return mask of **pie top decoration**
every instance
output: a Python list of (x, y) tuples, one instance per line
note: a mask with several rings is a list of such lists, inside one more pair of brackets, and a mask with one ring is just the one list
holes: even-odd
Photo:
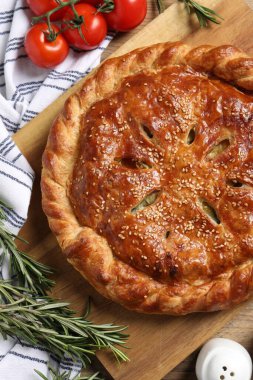
[(230, 46), (211, 47), (206, 45), (193, 48), (179, 42), (153, 45), (107, 61), (92, 75), (86, 79), (80, 91), (70, 97), (51, 129), (43, 157), (42, 190), (44, 211), (64, 253), (77, 270), (103, 295), (131, 309), (148, 313), (184, 314), (191, 312), (223, 309), (247, 299), (252, 291), (253, 281), (253, 131), (253, 60), (237, 48)]

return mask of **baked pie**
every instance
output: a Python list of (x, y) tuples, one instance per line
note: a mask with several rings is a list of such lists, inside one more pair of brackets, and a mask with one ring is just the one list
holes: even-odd
[(212, 311), (227, 308), (248, 298), (253, 287), (253, 59), (232, 45), (216, 47), (205, 45), (194, 48), (178, 42), (159, 44), (133, 51), (126, 55), (108, 60), (87, 78), (80, 91), (70, 97), (51, 128), (43, 159), (42, 184), (43, 208), (49, 220), (49, 224), (69, 262), (104, 296), (138, 312), (179, 315), (200, 311)]

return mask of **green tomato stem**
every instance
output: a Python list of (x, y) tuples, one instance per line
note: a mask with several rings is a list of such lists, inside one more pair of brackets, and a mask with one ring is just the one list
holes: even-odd
[[(49, 23), (51, 24), (50, 20), (50, 16), (56, 12), (67, 6), (71, 6), (71, 7), (75, 4), (79, 2), (81, 0), (77, 0), (61, 1), (59, 0), (59, 6), (55, 8), (54, 8), (46, 13), (39, 16), (33, 17), (32, 20), (32, 24), (35, 24), (41, 21), (42, 20), (46, 19), (48, 20), (49, 18)], [(78, 14), (77, 15), (78, 17)]]
[(104, 0), (102, 4), (98, 8), (96, 13), (109, 13), (114, 10), (115, 6), (114, 0)]

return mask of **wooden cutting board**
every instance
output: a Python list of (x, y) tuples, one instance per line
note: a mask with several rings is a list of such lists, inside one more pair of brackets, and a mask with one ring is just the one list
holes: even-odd
[[(47, 135), (52, 121), (61, 109), (66, 98), (81, 85), (78, 83), (58, 99), (14, 136), (15, 141), (26, 156), (37, 174), (32, 199), (28, 220), (23, 229), (21, 234), (30, 242), (29, 251), (32, 256), (48, 264), (57, 269), (55, 277), (57, 284), (54, 290), (54, 295), (58, 297), (71, 302), (73, 308), (79, 312), (83, 311), (87, 295), (91, 295), (93, 300), (93, 309), (91, 318), (98, 322), (116, 322), (117, 324), (128, 325), (130, 334), (128, 354), (131, 362), (117, 365), (109, 353), (99, 353), (99, 359), (115, 380), (159, 380), (187, 356), (213, 335), (228, 321), (235, 315), (239, 308), (228, 311), (209, 314), (196, 314), (183, 317), (153, 316), (142, 315), (128, 311), (98, 295), (64, 259), (56, 242), (49, 230), (46, 219), (41, 209), (41, 198), (39, 184), (41, 157), (46, 141)], [(182, 3), (175, 3), (121, 47), (115, 54), (119, 55), (138, 47), (169, 40), (173, 41), (182, 39), (193, 45), (204, 44), (233, 44), (253, 55), (253, 46), (250, 33), (253, 29), (253, 13), (245, 4), (243, 0), (201, 0), (202, 4), (215, 9), (223, 16), (224, 20), (220, 26), (213, 25), (207, 29), (200, 29), (194, 17), (188, 18)]]

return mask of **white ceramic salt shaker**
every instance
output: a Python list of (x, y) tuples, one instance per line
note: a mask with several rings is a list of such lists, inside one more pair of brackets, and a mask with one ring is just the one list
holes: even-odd
[(251, 380), (252, 372), (252, 360), (247, 350), (240, 344), (232, 340), (220, 338), (215, 338), (208, 341), (202, 348), (198, 356), (196, 364), (196, 374), (198, 380)]

